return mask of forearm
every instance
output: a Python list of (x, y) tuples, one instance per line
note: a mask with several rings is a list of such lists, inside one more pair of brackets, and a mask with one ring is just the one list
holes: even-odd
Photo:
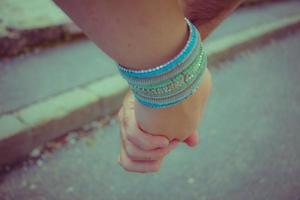
[[(188, 30), (183, 13), (177, 1), (178, 0), (155, 0), (151, 1), (145, 0), (129, 0), (125, 1), (109, 0), (72, 0), (72, 3), (68, 0), (56, 0), (56, 2), (70, 17), (88, 36), (92, 40), (105, 52), (120, 64), (133, 69), (147, 69), (165, 63), (179, 53), (186, 43), (188, 36)], [(181, 127), (194, 127), (196, 123), (197, 119), (192, 117), (191, 112), (188, 112), (188, 107), (192, 107), (196, 102), (185, 101), (186, 103), (174, 106), (168, 109), (154, 109), (138, 104), (136, 106), (136, 116), (139, 123), (150, 133), (155, 133), (168, 136), (170, 138), (180, 138), (180, 135), (184, 134)], [(182, 120), (182, 124), (173, 124), (172, 130), (169, 128), (170, 124), (165, 119), (170, 119), (169, 115), (173, 115), (172, 119), (174, 122), (181, 119), (184, 114), (189, 121), (189, 124)], [(157, 124), (158, 120), (161, 123)]]
[(158, 0), (126, 0), (122, 1), (114, 0), (54, 0), (86, 34), (90, 39), (98, 45), (103, 51), (120, 64), (133, 69), (144, 69), (153, 67), (167, 61), (176, 55), (183, 47), (188, 36), (187, 28), (181, 8), (176, 0), (166, 0), (162, 1)]
[[(129, 0), (125, 1), (109, 0), (54, 0), (85, 33), (94, 42), (106, 53), (120, 64), (133, 69), (145, 69), (153, 67), (166, 62), (175, 56), (184, 46), (188, 36), (187, 26), (181, 8), (176, 0), (166, 0), (162, 1), (156, 0), (151, 1), (145, 0)], [(207, 98), (211, 87), (211, 83), (209, 71), (206, 71), (204, 79), (196, 93), (185, 101), (175, 106), (165, 109), (153, 109), (142, 105), (136, 102), (136, 118), (141, 125), (147, 132), (155, 134), (165, 135), (170, 139), (175, 138), (184, 139), (194, 130), (199, 122)], [(204, 38), (203, 33), (209, 32), (208, 28), (204, 27), (201, 31), (202, 38)]]

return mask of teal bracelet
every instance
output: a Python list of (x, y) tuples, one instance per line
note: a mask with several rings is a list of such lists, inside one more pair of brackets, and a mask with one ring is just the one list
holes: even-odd
[(186, 18), (185, 19), (189, 28), (189, 37), (185, 46), (179, 54), (165, 64), (146, 70), (132, 70), (118, 64), (118, 68), (121, 74), (127, 81), (136, 99), (143, 105), (155, 108), (161, 108), (173, 106), (183, 101), (194, 93), (202, 82), (204, 72), (207, 66), (207, 56), (203, 48), (201, 41), (200, 34), (195, 26)]
[(179, 102), (176, 100), (183, 100), (190, 96), (194, 93), (195, 89), (197, 89), (203, 77), (204, 72), (207, 64), (207, 59), (203, 59), (203, 62), (197, 63), (196, 67), (197, 65), (196, 71), (191, 71), (191, 75), (190, 73), (187, 77), (189, 78), (183, 79), (185, 82), (185, 84), (179, 83), (176, 84), (172, 87), (167, 89), (163, 88), (162, 90), (157, 90), (150, 94), (148, 93), (147, 92), (145, 96), (143, 93), (134, 91), (134, 92), (140, 101), (141, 99), (143, 103), (147, 101), (152, 102), (152, 103), (158, 105), (155, 107), (167, 107), (164, 105), (160, 105), (161, 102), (170, 106), (172, 103)]
[(185, 85), (191, 84), (191, 83), (195, 77), (194, 74), (202, 73), (201, 72), (203, 67), (204, 67), (203, 63), (204, 59), (204, 52), (200, 52), (202, 53), (195, 59), (193, 63), (190, 64), (189, 67), (176, 76), (168, 80), (163, 81), (157, 84), (139, 85), (134, 85), (131, 89), (135, 91), (134, 92), (146, 97), (146, 96), (159, 95), (161, 95), (156, 98), (162, 98), (166, 96), (172, 95), (172, 93), (176, 93), (181, 90), (185, 87)]

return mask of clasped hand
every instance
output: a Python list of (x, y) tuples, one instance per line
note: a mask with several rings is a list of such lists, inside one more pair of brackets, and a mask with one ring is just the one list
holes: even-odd
[[(163, 160), (165, 156), (169, 154), (180, 142), (176, 140), (169, 141), (165, 136), (155, 135), (150, 134), (142, 130), (137, 123), (134, 110), (134, 98), (130, 92), (124, 99), (123, 105), (118, 114), (118, 118), (120, 125), (120, 131), (121, 151), (119, 157), (119, 163), (126, 171), (144, 173), (155, 172), (159, 171)], [(192, 147), (198, 145), (198, 134), (195, 132), (184, 141), (188, 146)]]

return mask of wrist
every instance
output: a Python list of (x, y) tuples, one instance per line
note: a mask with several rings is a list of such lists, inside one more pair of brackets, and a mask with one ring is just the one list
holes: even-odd
[(206, 102), (212, 88), (211, 75), (208, 69), (205, 72), (203, 81), (197, 90), (192, 96), (181, 103), (171, 107), (158, 109), (145, 106), (141, 104), (135, 99), (135, 113), (137, 122), (142, 130), (148, 133), (155, 135), (162, 135), (166, 136), (170, 140), (174, 139), (178, 139), (182, 141), (195, 131), (201, 121), (202, 116)]
[(167, 62), (146, 70), (133, 70), (119, 64), (118, 69), (122, 76), (126, 79), (130, 86), (136, 99), (143, 105), (155, 108), (164, 108), (173, 106), (182, 102), (189, 97), (192, 96), (202, 82), (205, 69), (207, 65), (207, 56), (204, 50), (198, 30), (189, 20), (185, 18), (187, 25), (189, 28), (189, 36), (184, 47), (177, 55)]

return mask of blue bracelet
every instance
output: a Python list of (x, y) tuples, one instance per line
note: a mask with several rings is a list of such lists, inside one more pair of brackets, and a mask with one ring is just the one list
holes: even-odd
[(207, 66), (207, 56), (203, 49), (200, 34), (196, 27), (185, 17), (189, 30), (189, 36), (185, 46), (173, 59), (163, 64), (153, 68), (145, 70), (132, 70), (118, 64), (118, 69), (121, 74), (127, 81), (136, 99), (143, 105), (155, 108), (162, 108), (175, 105), (185, 100), (195, 92), (201, 83), (204, 72)]
[(179, 93), (173, 94), (172, 96), (159, 98), (154, 98), (148, 97), (146, 98), (138, 93), (134, 92), (133, 93), (135, 97), (141, 104), (154, 108), (163, 108), (172, 106), (177, 104), (185, 100), (196, 92), (200, 85), (202, 80), (203, 80), (203, 75), (207, 66), (207, 58), (202, 61), (205, 63), (201, 63), (202, 67), (201, 71), (199, 71), (199, 72), (192, 83), (187, 87)]

